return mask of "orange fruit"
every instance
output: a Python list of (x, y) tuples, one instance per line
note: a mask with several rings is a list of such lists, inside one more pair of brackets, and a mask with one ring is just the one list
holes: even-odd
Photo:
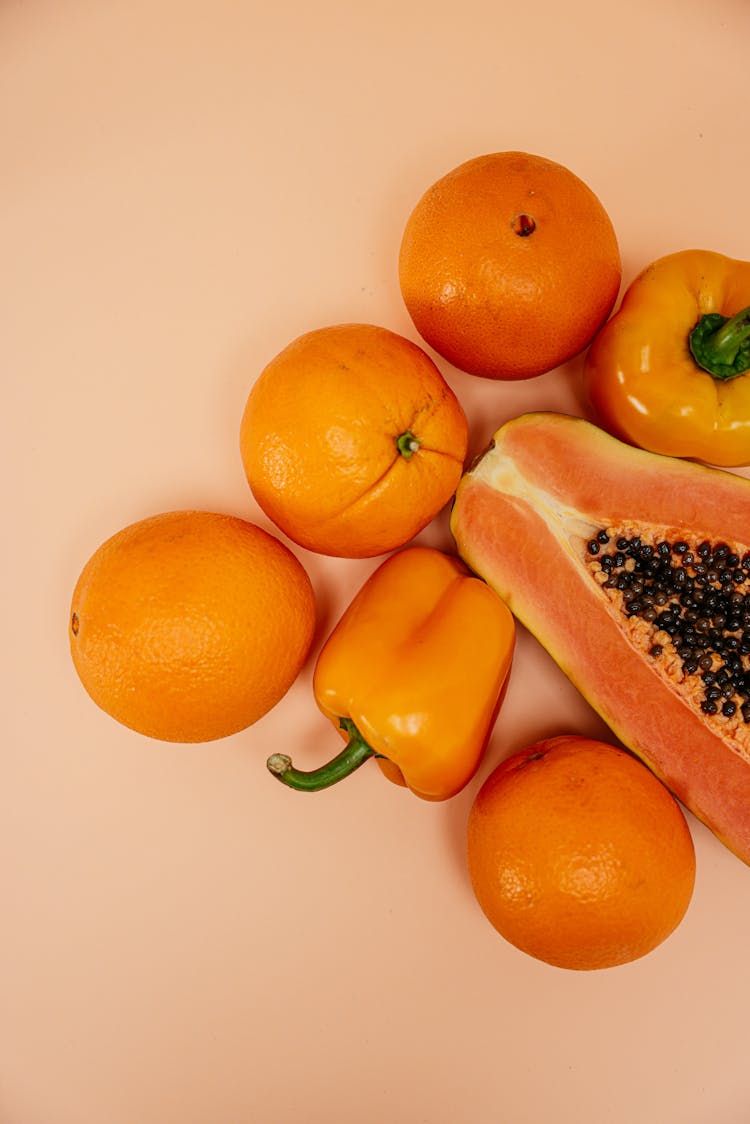
[(587, 346), (612, 309), (621, 282), (621, 262), (614, 228), (599, 199), (583, 181), (562, 165), (542, 157), (519, 152), (499, 152), (468, 160), (432, 185), (420, 199), (406, 223), (399, 254), (399, 279), (404, 302), (421, 337), (460, 370), (489, 378), (518, 380), (536, 376), (569, 360)]
[(313, 638), (315, 607), (313, 589), (304, 568), (284, 544), (257, 526), (235, 517), (200, 511), (177, 511), (157, 515), (124, 528), (103, 543), (86, 563), (73, 592), (69, 626), (70, 647), (75, 668), (89, 696), (108, 714), (139, 733), (167, 741), (200, 742), (228, 736), (251, 725), (279, 701), (302, 668)]
[(252, 493), (263, 511), (291, 540), (314, 552), (341, 557), (370, 557), (398, 548), (423, 529), (452, 497), (462, 473), (467, 446), (467, 422), (463, 409), (433, 361), (420, 347), (388, 329), (366, 324), (345, 324), (313, 330), (292, 342), (265, 367), (249, 393), (241, 424), (240, 441), (243, 464)]
[(695, 856), (691, 834), (681, 808), (663, 784), (639, 761), (621, 748), (571, 735), (544, 740), (508, 758), (488, 777), (477, 794), (468, 819), (468, 870), (476, 898), (490, 922), (507, 941), (530, 955), (555, 966), (578, 970), (607, 968), (641, 958), (665, 940), (683, 918), (692, 897), (695, 875)]

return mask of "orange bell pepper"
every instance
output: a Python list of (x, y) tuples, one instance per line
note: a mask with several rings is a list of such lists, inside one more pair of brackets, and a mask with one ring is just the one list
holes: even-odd
[(268, 761), (269, 770), (290, 787), (313, 792), (336, 782), (374, 756), (387, 777), (427, 800), (445, 800), (460, 791), (476, 772), (495, 721), (512, 661), (515, 636), (514, 619), (505, 604), (482, 580), (472, 575), (459, 559), (428, 547), (406, 548), (388, 558), (366, 581), (322, 648), (313, 673), (313, 692), (318, 706), (347, 739), (347, 746), (332, 761), (310, 772), (298, 771), (286, 754), (274, 754)]
[(667, 255), (645, 268), (628, 288), (615, 315), (603, 326), (591, 345), (584, 364), (584, 386), (594, 415), (612, 434), (632, 444), (657, 453), (697, 459), (725, 467), (750, 465), (750, 262), (739, 261), (711, 251), (689, 250)]

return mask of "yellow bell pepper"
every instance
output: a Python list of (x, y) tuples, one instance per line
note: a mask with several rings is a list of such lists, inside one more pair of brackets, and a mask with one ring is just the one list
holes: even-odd
[(595, 418), (616, 437), (650, 451), (680, 457), (693, 458), (724, 467), (750, 465), (750, 262), (739, 261), (711, 251), (687, 250), (665, 256), (646, 267), (629, 286), (619, 308), (594, 339), (584, 362), (584, 389)]
[(444, 800), (460, 792), (476, 771), (493, 728), (512, 661), (515, 636), (514, 620), (506, 605), (482, 580), (472, 575), (459, 559), (428, 547), (414, 546), (388, 557), (366, 581), (322, 648), (313, 673), (313, 692), (318, 706), (348, 741), (345, 749), (326, 764), (308, 773), (294, 768), (288, 755), (274, 753), (267, 766), (285, 785), (313, 792), (337, 782), (374, 756), (387, 778), (427, 800)]

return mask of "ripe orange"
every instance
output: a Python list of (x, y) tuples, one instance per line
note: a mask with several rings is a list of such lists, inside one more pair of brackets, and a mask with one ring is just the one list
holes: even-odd
[(241, 455), (250, 487), (261, 508), (289, 538), (314, 552), (341, 557), (371, 557), (400, 547), (426, 526), (452, 496), (460, 478), (467, 447), (467, 420), (458, 400), (431, 359), (415, 344), (388, 329), (366, 324), (346, 324), (314, 330), (296, 339), (266, 366), (250, 392), (240, 426)]
[(599, 199), (582, 180), (557, 162), (520, 152), (499, 152), (470, 159), (436, 182), (420, 199), (407, 221), (399, 254), (399, 277), (403, 299), (419, 333), (439, 354), (464, 371), (484, 377), (510, 380), (534, 377), (565, 362), (586, 347), (613, 308), (621, 280), (621, 262), (614, 228)]
[(313, 589), (305, 570), (284, 544), (260, 528), (238, 518), (201, 511), (178, 511), (157, 515), (122, 529), (99, 547), (86, 564), (74, 589), (69, 624), (71, 652), (77, 673), (91, 698), (112, 717), (142, 734), (168, 741), (203, 742), (238, 732), (255, 722), (282, 698), (301, 669), (313, 639), (315, 608)]
[(571, 969), (600, 969), (632, 961), (653, 950), (675, 929), (687, 910), (694, 889), (695, 859), (692, 838), (682, 810), (663, 784), (630, 753), (598, 741), (564, 735), (538, 743), (504, 761), (484, 782), (471, 808), (468, 825), (468, 871), (477, 900), (492, 925), (513, 945), (544, 962)]

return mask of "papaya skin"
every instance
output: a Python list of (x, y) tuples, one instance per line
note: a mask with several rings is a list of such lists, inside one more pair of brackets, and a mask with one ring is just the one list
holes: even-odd
[(699, 538), (746, 546), (750, 543), (750, 480), (713, 468), (632, 448), (584, 420), (560, 414), (536, 413), (515, 418), (498, 430), (489, 449), (460, 480), (451, 517), (451, 528), (459, 554), (503, 599), (627, 748), (640, 757), (686, 807), (744, 862), (750, 864), (750, 729), (738, 739), (727, 734), (730, 725), (705, 716), (674, 680), (644, 654), (591, 575), (586, 556), (586, 539), (600, 527), (654, 528), (655, 536)]

